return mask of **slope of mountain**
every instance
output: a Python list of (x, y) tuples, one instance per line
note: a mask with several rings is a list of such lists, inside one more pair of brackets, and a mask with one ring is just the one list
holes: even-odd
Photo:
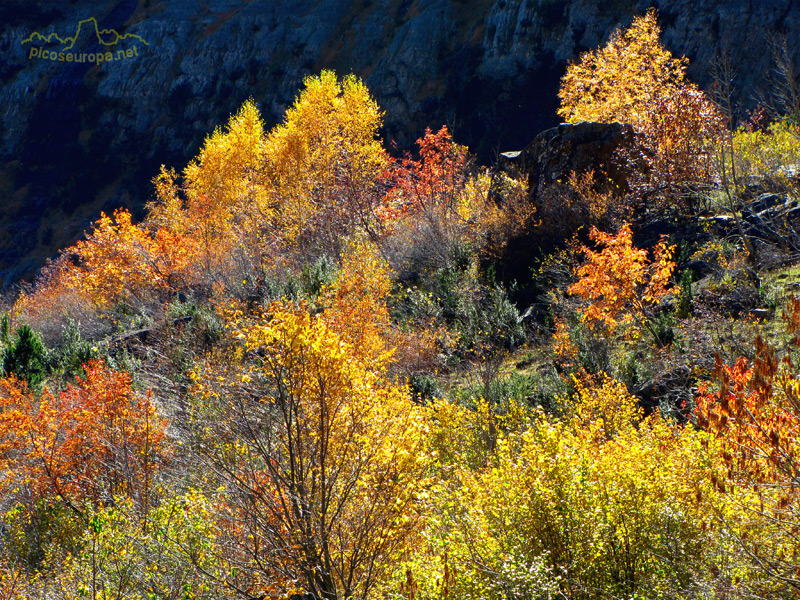
[[(634, 0), (217, 0), (197, 3), (184, 0), (46, 1), (5, 0), (0, 6), (0, 51), (0, 126), (0, 280), (6, 285), (30, 275), (59, 248), (71, 243), (101, 211), (124, 205), (136, 212), (151, 196), (150, 181), (162, 163), (180, 168), (195, 154), (204, 137), (251, 96), (258, 101), (269, 127), (278, 122), (301, 86), (303, 77), (327, 67), (361, 76), (386, 112), (384, 137), (407, 149), (427, 126), (449, 125), (458, 141), (477, 151), (485, 162), (491, 162), (498, 151), (522, 147), (540, 130), (555, 123), (557, 82), (569, 60), (601, 43), (613, 28), (645, 10), (650, 3)], [(710, 84), (712, 62), (726, 52), (737, 69), (738, 97), (746, 102), (770, 70), (770, 41), (782, 34), (800, 30), (800, 6), (792, 0), (722, 1), (656, 0), (665, 29), (664, 42), (675, 54), (685, 54), (692, 62), (689, 75), (704, 87)], [(32, 44), (22, 44), (31, 34), (73, 36), (79, 23), (93, 17), (102, 30), (130, 36), (113, 46), (114, 59), (100, 61), (96, 54), (109, 48), (97, 42), (112, 40), (111, 33), (98, 36), (86, 22), (72, 50), (94, 55), (92, 63), (30, 57)], [(136, 47), (136, 56), (117, 58), (117, 49), (133, 51), (134, 35), (147, 42)], [(790, 49), (797, 60), (800, 43), (790, 36)]]

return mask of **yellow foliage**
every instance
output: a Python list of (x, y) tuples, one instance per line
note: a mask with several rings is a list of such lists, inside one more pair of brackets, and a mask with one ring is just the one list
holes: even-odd
[(336, 280), (321, 292), (320, 301), (325, 308), (325, 319), (333, 330), (344, 340), (351, 344), (352, 351), (364, 360), (376, 360), (375, 365), (385, 365), (390, 356), (393, 373), (409, 373), (419, 369), (432, 368), (440, 362), (436, 355), (438, 346), (446, 341), (446, 330), (429, 323), (422, 327), (402, 331), (393, 325), (388, 309), (387, 301), (392, 288), (391, 272), (386, 262), (371, 243), (361, 241), (351, 243), (345, 248)]
[[(172, 489), (159, 506), (151, 509), (144, 517), (128, 498), (118, 497), (108, 506), (92, 512), (85, 521), (80, 521), (75, 541), (63, 546), (47, 545), (41, 570), (16, 573), (15, 594), (3, 595), (4, 571), (0, 566), (0, 596), (1, 600), (44, 598), (56, 600), (73, 600), (77, 598), (136, 600), (143, 598), (214, 598), (224, 595), (226, 587), (237, 585), (234, 557), (220, 543), (221, 533), (219, 524), (215, 523), (216, 502), (193, 489), (176, 495)], [(18, 526), (16, 513), (7, 513), (4, 520), (13, 527)], [(268, 587), (254, 586), (254, 590), (267, 591)]]
[(642, 421), (644, 414), (641, 408), (637, 405), (638, 400), (629, 394), (624, 384), (603, 374), (596, 383), (591, 378), (575, 379), (577, 398), (570, 409), (571, 422), (577, 430), (582, 430), (581, 435), (610, 439), (616, 435), (630, 433)]
[[(433, 501), (440, 516), (429, 523), (428, 533), (432, 554), (412, 560), (415, 580), (423, 594), (433, 592), (443, 575), (439, 552), (446, 547), (451, 596), (460, 598), (559, 597), (581, 598), (618, 597), (675, 598), (688, 597), (700, 577), (695, 574), (712, 565), (711, 536), (706, 531), (710, 518), (697, 499), (713, 493), (707, 477), (709, 436), (665, 421), (657, 414), (646, 418), (621, 383), (605, 377), (597, 382), (579, 381), (576, 407), (562, 418), (540, 414), (527, 432), (497, 435), (494, 451), (483, 464), (448, 460), (443, 481)], [(436, 432), (435, 445), (447, 448), (462, 447), (467, 436), (481, 437), (480, 429), (471, 431), (484, 417), (444, 404), (437, 411), (437, 420), (444, 431)]]
[(632, 25), (628, 29), (615, 31), (605, 46), (595, 51), (582, 54), (580, 63), (569, 65), (558, 94), (562, 104), (557, 113), (568, 122), (590, 121), (630, 123), (636, 125), (645, 120), (652, 104), (662, 95), (683, 84), (687, 59), (676, 59), (659, 43), (660, 30), (655, 9), (651, 9), (643, 16), (634, 18)]
[(324, 243), (335, 245), (335, 237), (359, 227), (369, 230), (374, 226), (372, 210), (375, 199), (373, 189), (388, 161), (380, 142), (376, 137), (382, 121), (382, 113), (365, 86), (359, 79), (351, 75), (338, 81), (333, 71), (323, 71), (319, 76), (309, 77), (304, 80), (305, 88), (285, 116), (284, 123), (274, 128), (265, 139), (265, 178), (269, 188), (269, 198), (277, 213), (276, 231), (289, 242), (294, 242), (305, 232), (309, 236), (321, 235)]
[[(573, 190), (579, 202), (587, 208), (589, 221), (595, 223), (605, 220), (613, 209), (618, 207), (619, 201), (615, 200), (613, 192), (609, 190), (598, 190), (598, 178), (593, 169), (578, 175), (574, 170), (570, 173), (566, 185)], [(564, 201), (573, 201), (568, 194)]]
[[(791, 168), (800, 163), (800, 129), (785, 119), (772, 123), (765, 129), (741, 128), (733, 134), (734, 158), (738, 178), (755, 177), (767, 177), (785, 185), (789, 183), (789, 173), (785, 171), (787, 167)], [(726, 173), (730, 179), (732, 173)]]
[(220, 235), (225, 233), (225, 224), (236, 212), (260, 206), (261, 195), (263, 191), (259, 177), (262, 168), (264, 135), (263, 125), (260, 114), (253, 100), (248, 100), (229, 121), (225, 130), (218, 128), (206, 140), (200, 153), (184, 170), (185, 188), (189, 213), (195, 221), (207, 223), (209, 228), (217, 228)]
[(391, 336), (391, 322), (387, 306), (387, 300), (391, 287), (390, 271), (386, 263), (380, 256), (374, 246), (365, 242), (357, 242), (350, 245), (343, 256), (341, 266), (334, 283), (322, 291), (321, 300), (326, 307), (325, 316), (327, 324), (342, 338), (352, 345), (353, 351), (366, 360), (376, 359), (380, 362), (384, 361), (389, 350), (387, 343)]
[(182, 172), (182, 187), (174, 170), (163, 168), (154, 180), (157, 201), (149, 205), (148, 224), (158, 240), (164, 240), (163, 248), (170, 256), (186, 282), (217, 280), (222, 272), (229, 269), (231, 254), (244, 245), (248, 246), (252, 261), (259, 265), (263, 257), (258, 253), (261, 230), (268, 224), (272, 211), (263, 181), (264, 161), (264, 131), (260, 114), (254, 102), (249, 99), (230, 120), (225, 129), (218, 128), (207, 138), (199, 154)]
[[(694, 85), (684, 80), (687, 59), (675, 59), (659, 42), (660, 30), (655, 9), (651, 8), (644, 16), (635, 18), (628, 29), (615, 31), (605, 46), (593, 52), (584, 53), (579, 63), (570, 65), (561, 82), (559, 115), (568, 122), (590, 121), (630, 123), (641, 135), (640, 142), (646, 148), (645, 157), (633, 155), (627, 157), (636, 163), (643, 158), (649, 162), (649, 185), (654, 186), (657, 198), (673, 193), (691, 203), (691, 188), (712, 183), (715, 169), (713, 162), (714, 145), (726, 130), (726, 121), (720, 110)], [(685, 194), (688, 185), (690, 194)]]
[(440, 464), (447, 466), (458, 465), (467, 465), (473, 469), (482, 469), (491, 461), (498, 439), (511, 432), (520, 432), (525, 430), (529, 424), (529, 416), (524, 406), (515, 400), (510, 399), (505, 414), (499, 414), (484, 398), (478, 398), (474, 410), (443, 399), (434, 400), (428, 407), (429, 417), (432, 424), (429, 443), (438, 456)]
[[(423, 410), (412, 402), (407, 389), (387, 382), (383, 372), (388, 355), (354, 347), (375, 324), (363, 313), (350, 322), (334, 310), (311, 317), (306, 307), (275, 303), (267, 316), (247, 322), (234, 314), (236, 336), (243, 344), (238, 363), (216, 378), (209, 374), (200, 380), (196, 394), (211, 412), (196, 417), (203, 436), (216, 450), (209, 456), (232, 490), (231, 505), (239, 525), (257, 534), (255, 539), (241, 541), (254, 558), (254, 568), (266, 573), (267, 565), (298, 581), (311, 593), (343, 597), (366, 595), (393, 567), (399, 555), (416, 534), (419, 515), (419, 494), (423, 493), (429, 460), (423, 445), (428, 430)], [(349, 301), (342, 290), (350, 289), (358, 308), (364, 290), (386, 290), (380, 278), (358, 281), (350, 271), (356, 264), (369, 265), (378, 274), (384, 267), (366, 248), (357, 248), (344, 261), (345, 276), (330, 297), (340, 311)]]

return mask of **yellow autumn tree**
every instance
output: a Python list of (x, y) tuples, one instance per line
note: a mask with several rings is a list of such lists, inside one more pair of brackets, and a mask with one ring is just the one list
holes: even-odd
[(365, 354), (354, 346), (363, 338), (363, 330), (342, 323), (337, 316), (330, 324), (324, 312), (313, 317), (306, 307), (276, 303), (264, 317), (255, 319), (234, 313), (229, 323), (241, 345), (234, 359), (208, 366), (195, 389), (195, 424), (201, 450), (228, 491), (224, 511), (236, 532), (231, 547), (255, 582), (289, 582), (319, 598), (370, 598), (392, 570), (417, 531), (420, 514), (419, 494), (423, 491), (428, 462), (424, 446), (426, 423), (422, 409), (412, 402), (406, 388), (391, 383), (385, 375), (387, 355)]
[(378, 202), (375, 184), (389, 162), (377, 136), (382, 121), (382, 112), (363, 83), (353, 75), (346, 76), (340, 82), (333, 71), (323, 71), (320, 75), (306, 78), (305, 87), (294, 104), (287, 112), (283, 123), (270, 132), (265, 142), (266, 176), (273, 205), (278, 212), (277, 231), (288, 243), (302, 242), (309, 251), (320, 250), (337, 253), (339, 238), (358, 228), (374, 234), (377, 221), (372, 213)]
[(341, 267), (333, 284), (323, 290), (321, 299), (326, 308), (326, 320), (334, 331), (352, 343), (354, 352), (366, 359), (378, 358), (384, 360), (389, 349), (388, 343), (391, 336), (392, 330), (387, 301), (391, 288), (390, 270), (373, 245), (363, 242), (350, 244), (342, 257)]
[(648, 110), (660, 96), (683, 85), (687, 59), (676, 59), (659, 42), (660, 29), (657, 23), (657, 12), (651, 8), (644, 16), (634, 18), (632, 25), (628, 29), (615, 31), (603, 48), (582, 54), (579, 63), (571, 64), (561, 81), (559, 96), (562, 104), (557, 113), (568, 122), (589, 121), (630, 123), (635, 126), (646, 119)]
[(199, 154), (184, 170), (180, 179), (174, 171), (163, 167), (155, 181), (156, 201), (149, 205), (148, 226), (170, 242), (169, 247), (179, 254), (188, 258), (183, 275), (186, 281), (202, 280), (207, 284), (226, 278), (222, 275), (231, 270), (231, 263), (237, 258), (258, 268), (265, 257), (258, 253), (259, 246), (257, 242), (261, 229), (270, 218), (270, 207), (263, 183), (264, 131), (261, 115), (254, 101), (248, 100), (232, 118), (224, 129), (219, 127), (207, 138)]
[[(570, 65), (561, 81), (559, 116), (569, 123), (584, 121), (630, 123), (638, 133), (649, 168), (649, 177), (635, 183), (634, 187), (647, 187), (647, 195), (663, 199), (676, 197), (691, 204), (694, 191), (699, 187), (710, 185), (713, 179), (713, 143), (725, 131), (726, 121), (720, 110), (693, 84), (685, 80), (686, 58), (676, 58), (659, 42), (660, 30), (655, 9), (651, 8), (644, 16), (636, 17), (629, 28), (615, 31), (604, 47), (582, 54), (579, 62)], [(627, 157), (637, 162), (643, 158), (638, 154)]]
[(332, 71), (323, 71), (319, 76), (307, 77), (304, 89), (281, 123), (266, 135), (259, 110), (251, 99), (226, 124), (209, 136), (197, 157), (180, 174), (164, 167), (155, 181), (157, 200), (149, 206), (148, 226), (164, 238), (169, 238), (180, 255), (192, 257), (183, 276), (186, 281), (220, 285), (229, 291), (244, 279), (266, 279), (288, 248), (310, 256), (321, 253), (337, 256), (342, 238), (359, 229), (375, 237), (379, 223), (372, 211), (378, 203), (377, 183), (388, 161), (377, 136), (382, 113), (363, 83), (352, 75), (339, 80)]

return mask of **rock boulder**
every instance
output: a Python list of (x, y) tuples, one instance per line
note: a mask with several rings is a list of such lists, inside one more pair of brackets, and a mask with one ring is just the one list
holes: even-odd
[(593, 170), (597, 173), (606, 173), (610, 187), (625, 191), (630, 170), (620, 152), (634, 147), (634, 132), (631, 126), (618, 123), (579, 122), (574, 124), (562, 124), (539, 134), (524, 150), (517, 152), (507, 152), (500, 155), (497, 168), (516, 178), (527, 177), (531, 197), (535, 198), (546, 185), (565, 181), (573, 171), (578, 174)]

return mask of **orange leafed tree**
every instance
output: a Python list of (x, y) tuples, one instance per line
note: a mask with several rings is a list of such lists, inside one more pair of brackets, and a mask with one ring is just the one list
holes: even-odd
[(165, 285), (165, 274), (160, 267), (156, 245), (151, 237), (142, 229), (132, 223), (130, 212), (118, 209), (111, 218), (103, 213), (86, 240), (80, 241), (71, 249), (75, 257), (75, 282), (82, 287), (96, 305), (104, 307), (117, 302), (139, 298), (145, 290)]
[(649, 321), (658, 302), (669, 293), (671, 276), (675, 266), (671, 259), (673, 249), (662, 240), (654, 249), (652, 261), (648, 259), (647, 251), (633, 246), (631, 227), (626, 223), (615, 236), (602, 232), (593, 227), (590, 232), (590, 238), (603, 248), (599, 252), (583, 247), (588, 261), (576, 270), (579, 280), (568, 288), (568, 292), (589, 302), (582, 314), (582, 320), (591, 327), (612, 330), (620, 325), (632, 323), (638, 328), (647, 328), (658, 341), (658, 336)]
[(36, 498), (59, 498), (82, 516), (86, 501), (95, 506), (112, 503), (115, 495), (128, 495), (145, 507), (153, 476), (166, 454), (165, 421), (159, 417), (149, 397), (135, 392), (128, 374), (111, 370), (99, 360), (85, 364), (86, 376), (56, 395), (46, 390), (38, 397), (27, 390), (24, 384), (15, 379), (0, 379), (0, 456), (4, 471), (0, 486), (7, 498), (26, 491)]
[(110, 217), (103, 213), (84, 240), (63, 251), (60, 257), (46, 266), (30, 293), (22, 293), (14, 307), (14, 312), (28, 322), (43, 322), (62, 312), (76, 319), (76, 314), (69, 314), (81, 303), (102, 311), (112, 309), (119, 304), (140, 305), (170, 289), (176, 274), (186, 269), (186, 259), (180, 255), (171, 236), (165, 232), (154, 237), (143, 228), (133, 223), (129, 212), (120, 208)]

